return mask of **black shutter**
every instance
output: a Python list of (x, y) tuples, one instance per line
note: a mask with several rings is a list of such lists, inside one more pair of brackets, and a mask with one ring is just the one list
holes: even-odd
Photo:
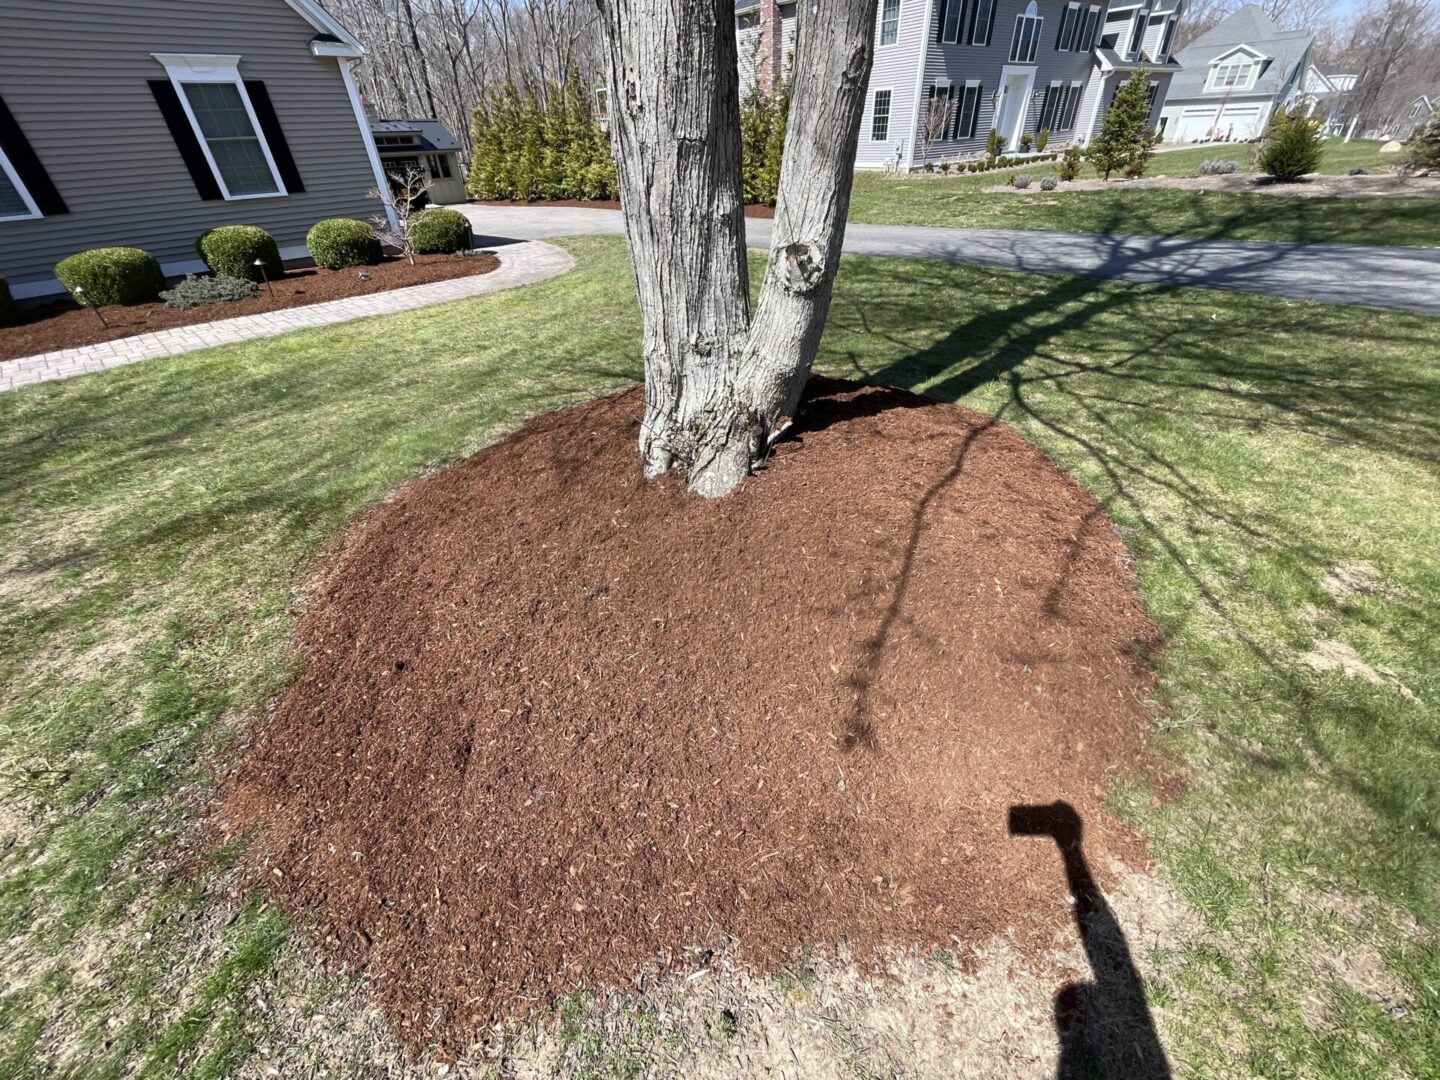
[(938, 7), (938, 18), (936, 26), (936, 31), (935, 40), (937, 44), (943, 42), (943, 34), (946, 18), (948, 6), (950, 2), (963, 2), (963, 0), (940, 0)]
[(48, 216), (68, 213), (68, 208), (5, 103), (0, 98), (0, 145), (22, 183), (43, 216)]
[(244, 85), (284, 186), (289, 194), (303, 193), (305, 188), (283, 133), (264, 82), (257, 80), (245, 80)]
[(223, 200), (223, 195), (173, 85), (168, 79), (148, 80), (149, 86), (185, 165), (202, 200)]

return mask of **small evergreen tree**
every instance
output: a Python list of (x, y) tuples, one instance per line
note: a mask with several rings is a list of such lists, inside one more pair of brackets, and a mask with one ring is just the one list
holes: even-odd
[(1043, 128), (1035, 135), (1035, 148), (1036, 152), (1044, 152), (1048, 144), (1050, 133), (1048, 128)]
[(1137, 177), (1143, 174), (1153, 153), (1154, 143), (1148, 124), (1151, 109), (1147, 69), (1140, 68), (1120, 87), (1105, 115), (1100, 132), (1088, 148), (1087, 157), (1107, 181), (1113, 171), (1122, 171), (1128, 176)]
[(1297, 108), (1289, 111), (1277, 110), (1268, 128), (1257, 157), (1257, 162), (1261, 170), (1279, 182), (1292, 182), (1317, 169), (1324, 152), (1319, 122), (1305, 115), (1301, 109)]
[(1440, 167), (1440, 107), (1437, 107), (1425, 123), (1412, 136), (1405, 145), (1406, 155), (1404, 165), (1408, 171), (1434, 170)]
[(996, 159), (1004, 148), (1006, 140), (1001, 136), (996, 128), (992, 127), (987, 137), (986, 148), (987, 154), (992, 161)]

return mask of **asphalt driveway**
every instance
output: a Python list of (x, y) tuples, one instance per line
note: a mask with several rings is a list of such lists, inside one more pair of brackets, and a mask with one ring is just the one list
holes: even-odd
[[(849, 224), (844, 248), (847, 253), (926, 259), (1040, 273), (1080, 275), (1148, 283), (1232, 290), (1328, 303), (1364, 305), (1440, 315), (1440, 249), (1241, 241), (1029, 231)], [(463, 205), (484, 245), (575, 235), (624, 235), (620, 211), (587, 208)], [(769, 247), (772, 223), (767, 220), (747, 220), (748, 242), (757, 247)]]

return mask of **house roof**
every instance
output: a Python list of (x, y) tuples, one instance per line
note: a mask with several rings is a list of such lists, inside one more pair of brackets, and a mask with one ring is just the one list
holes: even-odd
[(1263, 56), (1261, 73), (1253, 88), (1241, 92), (1246, 96), (1272, 95), (1281, 90), (1312, 44), (1315, 35), (1309, 31), (1284, 31), (1257, 6), (1248, 3), (1177, 53), (1182, 70), (1172, 81), (1167, 100), (1223, 96), (1212, 92), (1207, 95), (1204, 88), (1213, 62), (1244, 46)]
[(439, 120), (428, 118), (412, 118), (408, 119), (376, 119), (369, 121), (372, 134), (414, 135), (418, 147), (378, 147), (380, 153), (395, 152), (416, 148), (427, 151), (442, 152), (460, 150), (460, 143)]
[(1095, 53), (1103, 72), (1116, 71), (1127, 72), (1142, 68), (1155, 73), (1180, 71), (1180, 65), (1177, 59), (1173, 57), (1165, 62), (1160, 62), (1146, 58), (1131, 60), (1124, 60), (1115, 49), (1102, 46), (1096, 48)]
[(342, 24), (327, 12), (317, 0), (284, 0), (287, 4), (316, 29), (317, 33), (311, 44), (311, 50), (316, 55), (344, 57), (360, 57), (365, 55), (365, 47)]

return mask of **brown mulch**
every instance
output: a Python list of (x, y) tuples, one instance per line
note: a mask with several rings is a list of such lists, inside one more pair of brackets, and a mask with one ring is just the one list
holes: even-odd
[[(573, 207), (616, 210), (622, 209), (619, 200), (579, 200), (573, 199), (551, 200), (488, 200), (472, 199), (470, 205), (543, 207), (552, 206)], [(744, 217), (760, 219), (773, 219), (775, 215), (775, 208), (767, 204), (747, 203), (744, 209)]]
[(227, 836), (267, 823), (250, 852), (276, 897), (312, 926), (331, 956), (367, 972), (377, 996), (409, 1044), (457, 1047), (498, 1017), (514, 1017), (577, 985), (628, 985), (644, 970), (695, 963), (687, 948), (734, 945), (760, 969), (784, 964), (798, 947), (845, 941), (862, 962), (884, 946), (954, 947), (1010, 932), (1022, 947), (1045, 947), (1072, 910), (1055, 844), (1007, 834), (1010, 807), (1068, 799), (1084, 819), (1089, 863), (1102, 873), (1112, 856), (1143, 866), (1142, 841), (1104, 807), (1107, 782), (1145, 767), (1152, 678), (1140, 657), (1159, 646), (1159, 631), (1139, 605), (1127, 549), (1094, 499), (1019, 434), (972, 411), (893, 390), (813, 379), (798, 435), (734, 496), (707, 503), (670, 478), (644, 483), (635, 448), (642, 398), (638, 388), (530, 421), (509, 439), (407, 487), (353, 525), (331, 557), (296, 629), (301, 672), (223, 789), (219, 820)]
[[(468, 256), (442, 255), (418, 256), (415, 267), (402, 257), (387, 257), (380, 265), (332, 271), (316, 267), (288, 270), (283, 278), (274, 280), (274, 297), (262, 282), (257, 295), (246, 300), (218, 302), (183, 311), (166, 307), (163, 301), (127, 306), (107, 306), (102, 309), (108, 328), (102, 326), (94, 311), (82, 308), (68, 298), (23, 311), (20, 323), (0, 328), (0, 361), (119, 339), (137, 334), (369, 294), (493, 271), (501, 264), (494, 255), (477, 253)], [(361, 281), (358, 274), (368, 272), (369, 280)]]

